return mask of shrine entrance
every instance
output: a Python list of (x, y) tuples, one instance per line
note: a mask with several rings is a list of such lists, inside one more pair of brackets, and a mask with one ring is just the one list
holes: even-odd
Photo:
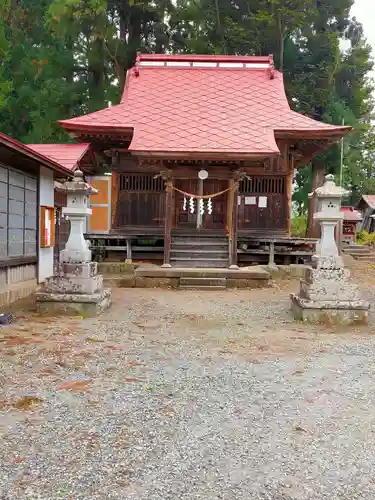
[[(190, 229), (198, 231), (224, 231), (226, 224), (227, 190), (228, 186), (228, 181), (219, 179), (201, 179), (180, 179), (175, 181), (175, 212), (175, 229)], [(209, 197), (210, 196), (225, 191), (217, 196)], [(200, 199), (196, 196), (203, 196), (206, 198)]]

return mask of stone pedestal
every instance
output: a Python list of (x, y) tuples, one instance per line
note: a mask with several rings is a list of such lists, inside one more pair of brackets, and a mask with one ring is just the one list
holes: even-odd
[(350, 272), (346, 269), (336, 267), (336, 259), (332, 259), (330, 268), (326, 261), (322, 266), (322, 262), (318, 268), (307, 270), (307, 276), (305, 280), (301, 280), (299, 294), (291, 294), (292, 309), (295, 319), (311, 323), (340, 324), (344, 325), (361, 324), (367, 324), (368, 320), (368, 316), (369, 304), (362, 300), (359, 288), (356, 284), (350, 281)]
[(97, 262), (88, 262), (79, 264), (67, 263), (62, 263), (59, 267), (58, 275), (47, 278), (41, 290), (36, 295), (37, 311), (42, 314), (51, 315), (79, 315), (91, 317), (101, 313), (111, 305), (111, 289), (103, 289), (103, 279), (102, 275), (97, 274)]
[(335, 239), (335, 227), (343, 216), (340, 212), (340, 198), (347, 192), (333, 183), (333, 176), (327, 176), (324, 186), (316, 190), (315, 194), (320, 200), (320, 210), (313, 217), (321, 223), (321, 238), (316, 247), (316, 253), (313, 259), (314, 267), (308, 270), (306, 278), (301, 280), (299, 294), (291, 294), (291, 306), (295, 319), (311, 323), (341, 324), (342, 325), (367, 324), (369, 306), (368, 302), (362, 300), (358, 286), (350, 280), (350, 271), (344, 268), (343, 261), (338, 251)]
[(97, 263), (91, 261), (91, 252), (83, 235), (83, 223), (86, 216), (92, 212), (87, 206), (88, 196), (94, 190), (82, 180), (82, 172), (76, 170), (74, 182), (66, 182), (64, 186), (67, 193), (67, 207), (63, 209), (63, 213), (69, 215), (70, 225), (70, 235), (65, 248), (60, 254), (60, 263), (57, 275), (47, 278), (42, 288), (36, 295), (37, 311), (42, 314), (55, 315), (81, 315), (91, 317), (102, 312), (111, 305), (111, 289), (103, 289), (103, 276), (98, 274)]

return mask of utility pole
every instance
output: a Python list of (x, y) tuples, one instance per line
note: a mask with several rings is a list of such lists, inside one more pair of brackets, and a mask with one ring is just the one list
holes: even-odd
[[(340, 187), (342, 187), (343, 179), (343, 170), (344, 152), (344, 137), (342, 137), (341, 142), (341, 151), (340, 166), (340, 170), (339, 183)], [(344, 117), (342, 120), (342, 124), (344, 127)]]

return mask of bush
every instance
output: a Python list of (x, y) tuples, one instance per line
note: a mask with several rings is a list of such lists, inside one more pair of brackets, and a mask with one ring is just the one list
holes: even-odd
[(369, 233), (364, 230), (362, 230), (357, 233), (356, 239), (356, 243), (364, 245), (373, 246), (375, 245), (375, 233)]
[(295, 215), (292, 219), (292, 226), (291, 235), (295, 237), (305, 237), (307, 228), (307, 216), (305, 215)]

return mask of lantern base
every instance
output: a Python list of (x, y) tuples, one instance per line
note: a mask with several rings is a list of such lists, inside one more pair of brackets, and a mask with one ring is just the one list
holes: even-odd
[(96, 262), (90, 262), (77, 264), (62, 262), (59, 267), (58, 275), (50, 277), (46, 279), (41, 290), (36, 295), (36, 302), (37, 310), (40, 314), (47, 315), (80, 315), (86, 317), (93, 317), (102, 312), (111, 305), (111, 289), (103, 289), (103, 276), (97, 273), (98, 266)]
[(368, 321), (369, 304), (364, 301), (355, 301), (351, 302), (347, 301), (312, 301), (306, 300), (297, 295), (291, 294), (291, 308), (294, 319), (308, 323), (321, 323), (329, 325), (340, 325), (344, 326), (359, 325), (366, 325)]
[(37, 312), (43, 315), (57, 316), (61, 315), (70, 316), (94, 317), (101, 313), (111, 305), (111, 289), (103, 289), (101, 292), (92, 294), (53, 293), (39, 292), (36, 295), (36, 300)]

